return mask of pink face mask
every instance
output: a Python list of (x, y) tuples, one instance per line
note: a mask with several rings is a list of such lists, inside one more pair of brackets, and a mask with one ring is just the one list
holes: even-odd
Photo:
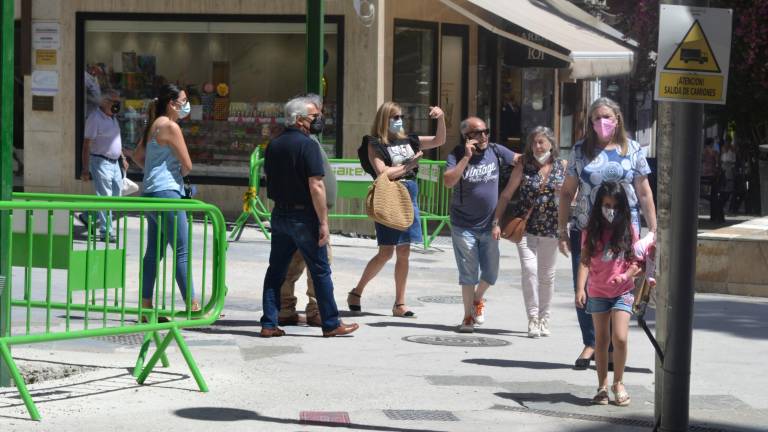
[(593, 122), (593, 128), (596, 133), (601, 140), (607, 140), (613, 137), (615, 131), (616, 125), (616, 121), (612, 119), (601, 118)]

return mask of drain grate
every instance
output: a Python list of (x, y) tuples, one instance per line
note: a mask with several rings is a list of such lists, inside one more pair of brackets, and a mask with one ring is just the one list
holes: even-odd
[[(491, 409), (498, 409), (529, 414), (535, 414), (548, 417), (582, 420), (596, 422), (601, 422), (624, 426), (634, 426), (648, 428), (655, 428), (655, 422), (650, 419), (635, 419), (584, 414), (538, 409), (531, 409), (523, 407), (515, 407), (503, 405), (495, 405)], [(730, 432), (729, 430), (718, 428), (714, 428), (701, 425), (689, 425), (688, 432)]]
[(300, 422), (307, 424), (350, 424), (350, 419), (347, 412), (335, 412), (313, 411), (300, 411)]
[(509, 345), (510, 342), (500, 339), (484, 337), (470, 336), (461, 336), (455, 335), (447, 336), (430, 335), (426, 336), (407, 336), (402, 339), (406, 341), (424, 344), (448, 346), (467, 347), (496, 347)]
[(459, 421), (459, 418), (449, 411), (437, 410), (384, 410), (385, 415), (392, 420), (415, 421)]
[(125, 335), (120, 335), (102, 336), (94, 337), (94, 339), (115, 344), (119, 345), (128, 346), (138, 346), (142, 344), (144, 339), (143, 334), (123, 334)]
[(422, 302), (430, 303), (453, 304), (462, 304), (463, 300), (462, 296), (436, 295), (438, 296), (429, 296), (419, 297), (418, 300)]

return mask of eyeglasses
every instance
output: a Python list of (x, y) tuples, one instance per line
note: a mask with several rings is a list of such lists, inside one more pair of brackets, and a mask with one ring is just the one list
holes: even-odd
[(405, 119), (405, 116), (403, 115), (394, 115), (389, 118), (396, 120), (401, 120)]
[(314, 120), (315, 119), (321, 115), (320, 113), (311, 113), (313, 114), (309, 114), (306, 116)]
[(476, 137), (480, 135), (480, 134), (489, 135), (490, 130), (488, 129), (482, 129), (480, 130), (476, 130), (470, 131), (466, 133), (467, 136)]

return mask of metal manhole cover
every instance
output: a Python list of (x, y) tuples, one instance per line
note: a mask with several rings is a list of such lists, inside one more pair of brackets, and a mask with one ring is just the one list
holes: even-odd
[(142, 344), (144, 339), (143, 334), (126, 334), (122, 335), (104, 336), (94, 337), (94, 339), (115, 344), (127, 346), (137, 346)]
[(422, 421), (460, 421), (451, 411), (431, 410), (384, 410), (385, 415), (391, 420)]
[(422, 302), (431, 303), (454, 304), (462, 304), (463, 300), (462, 296), (457, 296), (439, 295), (437, 296), (429, 296), (419, 297), (418, 300)]
[(448, 336), (430, 335), (428, 336), (408, 336), (403, 338), (403, 340), (411, 342), (433, 345), (468, 347), (492, 347), (505, 346), (510, 344), (510, 342), (504, 340), (493, 338), (473, 336), (468, 336), (452, 335)]

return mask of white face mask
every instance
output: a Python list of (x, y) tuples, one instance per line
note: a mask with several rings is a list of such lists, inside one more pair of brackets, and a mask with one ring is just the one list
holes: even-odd
[(542, 156), (536, 156), (534, 153), (534, 158), (536, 159), (538, 163), (543, 165), (544, 164), (550, 159), (551, 155), (551, 151), (547, 151), (547, 152), (541, 155)]
[(612, 223), (616, 215), (616, 209), (610, 208), (603, 206), (602, 207), (602, 214), (608, 223)]

